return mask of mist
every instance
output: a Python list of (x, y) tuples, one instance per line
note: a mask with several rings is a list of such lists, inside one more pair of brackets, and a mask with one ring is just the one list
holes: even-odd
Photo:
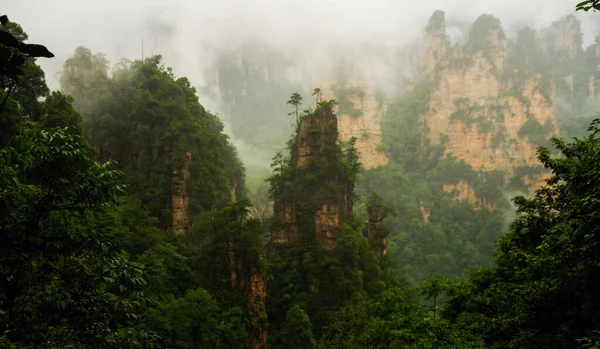
[[(379, 89), (390, 95), (402, 92), (402, 78), (409, 78), (418, 59), (417, 54), (429, 16), (438, 8), (446, 12), (447, 34), (454, 43), (464, 42), (471, 24), (481, 13), (490, 13), (500, 18), (509, 37), (525, 25), (540, 29), (563, 16), (573, 13), (582, 22), (584, 45), (591, 44), (600, 28), (592, 13), (574, 12), (575, 2), (560, 0), (507, 1), (433, 0), (425, 2), (380, 0), (364, 1), (275, 1), (259, 0), (249, 1), (235, 0), (213, 1), (182, 0), (170, 2), (151, 0), (107, 1), (99, 2), (68, 0), (12, 0), (2, 7), (12, 21), (22, 24), (32, 42), (44, 44), (57, 56), (53, 59), (37, 61), (46, 72), (49, 87), (59, 89), (57, 75), (63, 63), (78, 46), (86, 46), (94, 52), (104, 53), (113, 65), (122, 58), (137, 59), (155, 54), (162, 54), (164, 63), (174, 69), (175, 75), (188, 77), (200, 96), (200, 102), (209, 110), (219, 115), (247, 167), (267, 171), (273, 154), (263, 152), (235, 136), (228, 124), (228, 117), (206, 89), (210, 75), (222, 50), (234, 50), (244, 43), (257, 42), (282, 55), (291, 58), (301, 71), (299, 76), (328, 71), (341, 58), (349, 60), (376, 84)], [(311, 90), (310, 80), (298, 81), (305, 93)]]
[[(77, 46), (85, 46), (96, 52), (106, 53), (109, 60), (114, 63), (123, 57), (135, 59), (154, 54), (162, 54), (166, 64), (173, 67), (177, 75), (188, 76), (195, 86), (204, 86), (204, 67), (210, 66), (216, 49), (237, 47), (243, 41), (255, 38), (287, 52), (309, 52), (316, 57), (328, 54), (324, 49), (333, 45), (351, 47), (366, 43), (394, 49), (420, 39), (428, 18), (435, 9), (445, 10), (449, 29), (449, 35), (459, 40), (452, 24), (469, 23), (482, 13), (491, 13), (499, 17), (509, 35), (524, 24), (540, 28), (565, 15), (574, 13), (575, 2), (560, 0), (507, 1), (433, 0), (425, 2), (380, 0), (362, 1), (279, 1), (257, 0), (252, 1), (232, 0), (215, 1), (182, 0), (171, 2), (151, 0), (106, 1), (100, 2), (69, 0), (4, 0), (3, 9), (12, 20), (23, 25), (32, 42), (42, 43), (51, 49), (57, 59), (39, 61), (47, 73), (50, 87), (57, 88), (55, 74)], [(575, 13), (584, 25), (584, 45), (592, 42), (599, 26), (592, 13)]]

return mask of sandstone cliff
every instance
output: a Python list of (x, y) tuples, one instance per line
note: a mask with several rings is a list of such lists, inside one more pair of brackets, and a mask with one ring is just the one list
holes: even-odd
[(339, 140), (347, 142), (356, 137), (356, 146), (362, 165), (366, 169), (387, 165), (389, 161), (385, 155), (378, 148), (382, 141), (382, 132), (381, 127), (384, 110), (384, 102), (382, 94), (377, 92), (378, 90), (373, 81), (367, 80), (361, 73), (355, 72), (352, 76), (338, 77), (330, 77), (325, 73), (318, 74), (313, 81), (314, 88), (322, 88), (322, 99), (336, 99), (338, 103), (337, 111)]
[[(555, 92), (551, 82), (547, 78), (507, 62), (507, 56), (511, 54), (507, 40), (496, 18), (484, 14), (474, 23), (468, 41), (465, 45), (448, 48), (445, 40), (444, 13), (436, 12), (431, 19), (424, 41), (422, 68), (430, 85), (430, 94), (428, 110), (422, 117), (426, 131), (425, 140), (430, 146), (444, 143), (445, 153), (465, 162), (478, 172), (503, 171), (506, 183), (516, 176), (527, 186), (530, 193), (538, 187), (546, 173), (534, 170), (524, 173), (518, 169), (538, 167), (535, 148), (546, 139), (559, 134), (559, 126), (552, 104)], [(572, 30), (574, 25), (570, 19), (553, 29), (555, 34), (547, 52), (564, 52), (560, 59), (573, 59), (581, 46)], [(443, 190), (453, 194), (458, 199), (467, 200), (479, 207), (483, 206), (492, 211), (496, 205), (477, 196), (469, 181), (461, 179), (456, 182), (445, 184)], [(541, 33), (548, 36), (550, 31), (546, 30)]]
[(368, 205), (367, 209), (368, 215), (368, 219), (363, 230), (363, 234), (368, 238), (371, 245), (380, 259), (384, 257), (387, 253), (387, 249), (388, 239), (387, 235), (388, 233), (382, 221), (387, 217), (388, 213), (386, 207), (380, 203), (374, 202)]
[(320, 106), (314, 113), (302, 117), (292, 146), (290, 164), (292, 177), (281, 178), (282, 186), (274, 200), (274, 214), (270, 242), (274, 255), (278, 245), (289, 243), (299, 243), (313, 240), (328, 249), (333, 249), (336, 241), (336, 229), (351, 215), (353, 202), (352, 201), (353, 181), (347, 182), (332, 173), (341, 165), (340, 152), (337, 147), (338, 133), (338, 121), (330, 106)]
[(174, 169), (173, 174), (171, 190), (172, 206), (172, 232), (176, 234), (184, 234), (188, 232), (190, 220), (189, 214), (189, 202), (190, 198), (187, 192), (187, 181), (189, 177), (189, 168), (191, 161), (191, 152), (186, 152), (185, 164), (182, 169)]

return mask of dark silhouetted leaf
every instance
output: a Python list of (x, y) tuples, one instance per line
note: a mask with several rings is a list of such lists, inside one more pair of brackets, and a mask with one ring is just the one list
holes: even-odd
[(0, 15), (0, 24), (5, 25), (9, 22), (7, 21), (9, 21), (7, 16), (6, 15), (2, 15), (1, 17)]
[(27, 54), (32, 57), (41, 57), (50, 58), (54, 57), (54, 53), (53, 55), (45, 46), (36, 44), (20, 44), (19, 46), (19, 50), (23, 53)]

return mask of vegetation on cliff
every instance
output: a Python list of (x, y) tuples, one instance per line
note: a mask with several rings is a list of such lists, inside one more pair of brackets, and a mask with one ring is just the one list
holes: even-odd
[[(275, 155), (269, 184), (275, 212), (271, 221), (253, 218), (245, 187), (245, 171), (218, 118), (202, 108), (190, 82), (162, 65), (159, 55), (133, 62), (123, 60), (110, 72), (105, 57), (80, 47), (65, 64), (61, 77), (62, 92), (50, 91), (35, 57), (53, 57), (44, 46), (24, 44), (27, 37), (19, 26), (0, 16), (0, 266), (0, 347), (15, 348), (433, 348), (594, 348), (600, 345), (598, 285), (600, 174), (600, 119), (594, 119), (594, 70), (586, 77), (583, 69), (597, 59), (591, 49), (577, 50), (578, 27), (569, 16), (553, 26), (572, 29), (575, 46), (535, 46), (535, 32), (523, 30), (516, 42), (507, 41), (508, 55), (502, 67), (494, 56), (481, 54), (488, 33), (502, 30), (492, 16), (482, 16), (474, 26), (483, 32), (471, 38), (471, 46), (483, 66), (490, 81), (499, 83), (492, 102), (462, 96), (445, 101), (455, 110), (447, 124), (483, 138), (518, 111), (522, 122), (497, 140), (493, 149), (503, 151), (515, 144), (529, 146), (556, 132), (556, 126), (569, 136), (588, 122), (587, 135), (568, 141), (552, 138), (553, 149), (538, 147), (537, 162), (512, 162), (507, 168), (477, 167), (453, 146), (449, 134), (432, 134), (435, 97), (448, 66), (442, 66), (416, 80), (407, 94), (390, 104), (385, 116), (382, 148), (391, 163), (362, 173), (354, 141), (340, 143), (333, 99), (322, 101), (316, 88), (317, 106), (300, 114), (301, 95), (296, 93), (289, 100), (297, 119), (296, 133), (288, 143), (287, 153)], [(527, 190), (543, 171), (550, 176), (531, 198), (519, 196), (512, 200), (517, 216), (505, 233), (506, 189)], [(558, 122), (543, 122), (531, 108), (555, 101)], [(580, 119), (573, 121), (559, 101), (579, 102)], [(429, 29), (436, 32), (443, 23), (443, 13), (436, 11)], [(532, 45), (528, 53), (541, 61), (536, 67), (524, 54), (522, 45)], [(347, 97), (361, 93), (339, 85), (336, 93)]]
[(171, 194), (173, 177), (179, 176), (189, 161), (189, 174), (182, 189), (190, 199), (188, 216), (194, 217), (203, 212), (224, 206), (230, 199), (230, 186), (234, 186), (238, 197), (244, 197), (244, 170), (234, 148), (229, 143), (220, 120), (205, 110), (199, 103), (194, 89), (186, 77), (177, 78), (170, 68), (162, 66), (160, 56), (154, 56), (142, 61), (131, 62), (122, 60), (109, 75), (107, 61), (97, 54), (93, 55), (87, 48), (79, 47), (71, 58), (66, 61), (61, 76), (61, 87), (64, 92), (78, 96), (76, 107), (82, 116), (83, 133), (98, 152), (101, 159), (115, 160), (125, 172), (124, 180), (129, 186), (128, 193), (140, 198), (151, 214), (159, 219), (162, 228), (171, 227)]
[(434, 54), (432, 71), (422, 71), (405, 95), (389, 102), (382, 124), (383, 136), (380, 148), (390, 160), (390, 164), (369, 170), (360, 176), (357, 188), (360, 198), (358, 210), (365, 216), (364, 199), (375, 191), (394, 204), (398, 218), (390, 217), (387, 222), (393, 228), (389, 240), (389, 257), (398, 265), (402, 275), (417, 280), (433, 275), (464, 278), (468, 269), (493, 262), (491, 252), (496, 241), (508, 227), (507, 222), (513, 208), (509, 200), (512, 195), (531, 192), (545, 173), (533, 157), (536, 146), (550, 146), (549, 138), (559, 133), (568, 138), (583, 134), (587, 125), (598, 116), (596, 84), (597, 67), (596, 44), (581, 51), (581, 33), (579, 23), (573, 16), (567, 16), (543, 30), (522, 29), (515, 38), (507, 38), (498, 19), (490, 15), (482, 15), (472, 24), (467, 43), (444, 51), (443, 43), (430, 38), (444, 33), (444, 12), (438, 11), (432, 15), (426, 31), (426, 45), (438, 45), (424, 50)]

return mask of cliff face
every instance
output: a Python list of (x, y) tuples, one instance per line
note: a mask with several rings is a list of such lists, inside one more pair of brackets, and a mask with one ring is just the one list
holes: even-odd
[(267, 334), (266, 311), (266, 298), (267, 294), (264, 273), (256, 268), (250, 272), (251, 274), (249, 284), (246, 289), (246, 307), (251, 317), (252, 330), (250, 334), (250, 348), (255, 349), (263, 349), (267, 347)]
[[(255, 349), (261, 349), (266, 348), (267, 333), (266, 318), (266, 283), (264, 271), (262, 266), (263, 262), (263, 257), (260, 244), (255, 244), (249, 248), (247, 244), (240, 243), (247, 238), (241, 236), (243, 229), (239, 224), (247, 218), (246, 206), (242, 206), (240, 210), (232, 210), (228, 217), (230, 229), (227, 236), (227, 240), (226, 249), (224, 257), (226, 261), (227, 275), (232, 290), (240, 289), (244, 297), (244, 305), (249, 315), (252, 326), (249, 335), (250, 348)], [(235, 204), (235, 200), (231, 201)]]
[[(322, 88), (322, 99), (336, 99), (338, 103), (337, 111), (339, 139), (347, 143), (354, 137), (356, 141), (355, 145), (359, 154), (360, 160), (365, 169), (369, 169), (387, 165), (389, 161), (383, 152), (379, 150), (382, 140), (382, 132), (381, 127), (383, 115), (385, 108), (382, 94), (378, 93), (375, 83), (366, 79), (364, 75), (354, 71), (348, 76), (330, 76), (326, 73), (316, 74), (312, 84), (314, 88)], [(348, 74), (347, 70), (341, 74)]]
[[(559, 125), (552, 109), (553, 87), (538, 74), (530, 74), (524, 78), (512, 78), (524, 73), (507, 64), (508, 47), (506, 37), (493, 17), (484, 15), (474, 23), (468, 44), (446, 49), (443, 13), (436, 12), (432, 18), (425, 39), (423, 69), (431, 83), (428, 111), (421, 117), (427, 129), (425, 137), (432, 146), (444, 142), (444, 156), (451, 155), (471, 166), (473, 170), (482, 172), (503, 171), (507, 184), (514, 176), (519, 176), (531, 192), (537, 188), (545, 173), (540, 172), (524, 174), (517, 174), (517, 168), (531, 168), (537, 166), (536, 149), (540, 141), (558, 135)], [(454, 183), (445, 184), (443, 190), (452, 194), (458, 199), (467, 200), (479, 207), (483, 206), (494, 211), (495, 206), (476, 195), (471, 183), (465, 180)], [(570, 33), (571, 26), (566, 25), (564, 35), (560, 35), (553, 44), (560, 45), (570, 58), (578, 44)]]
[(353, 203), (352, 199), (353, 183), (344, 183), (331, 174), (331, 169), (340, 164), (339, 154), (337, 150), (338, 130), (337, 116), (332, 112), (331, 107), (320, 107), (312, 114), (302, 117), (298, 126), (296, 135), (291, 152), (290, 165), (294, 174), (292, 178), (286, 180), (290, 182), (283, 193), (274, 199), (274, 221), (271, 228), (271, 245), (275, 246), (286, 243), (297, 243), (311, 239), (328, 249), (332, 249), (335, 245), (336, 239), (335, 230), (351, 215)]
[(363, 234), (368, 238), (371, 245), (379, 258), (383, 258), (387, 253), (387, 247), (388, 241), (386, 228), (384, 226), (383, 221), (388, 215), (387, 209), (381, 203), (372, 203), (367, 207), (368, 219), (363, 230)]
[(429, 74), (433, 73), (439, 60), (446, 55), (446, 36), (445, 17), (443, 11), (435, 11), (431, 18), (426, 29), (426, 33), (423, 44), (423, 50), (421, 57), (420, 68)]
[(189, 202), (190, 198), (187, 192), (187, 181), (189, 177), (189, 168), (191, 161), (191, 153), (187, 151), (184, 168), (180, 169), (174, 169), (171, 189), (172, 203), (172, 232), (176, 234), (184, 234), (188, 232), (190, 219), (189, 214)]
[(580, 23), (572, 14), (560, 20), (554, 22), (552, 26), (541, 30), (540, 35), (541, 39), (540, 43), (543, 51), (547, 56), (554, 56), (551, 58), (558, 60), (570, 60), (575, 59), (577, 55), (581, 52), (582, 38)]
[[(436, 11), (428, 22), (419, 55), (413, 52), (395, 55), (401, 61), (388, 75), (398, 74), (405, 78), (414, 73), (415, 84), (421, 79), (428, 79), (428, 111), (419, 114), (423, 125), (423, 147), (443, 145), (445, 157), (453, 157), (465, 162), (474, 170), (482, 174), (500, 171), (504, 174), (504, 184), (520, 182), (518, 191), (532, 193), (545, 175), (538, 168), (535, 148), (563, 130), (555, 104), (556, 98), (571, 98), (584, 89), (589, 100), (595, 99), (595, 78), (576, 69), (583, 54), (580, 25), (574, 16), (568, 16), (539, 31), (524, 27), (515, 38), (507, 38), (498, 20), (489, 15), (483, 15), (474, 22), (464, 44), (452, 44), (448, 38), (444, 12)], [(266, 149), (262, 141), (267, 133), (276, 137), (287, 135), (293, 117), (285, 119), (290, 107), (281, 102), (278, 110), (268, 106), (287, 99), (292, 92), (306, 91), (308, 86), (322, 89), (321, 99), (336, 99), (338, 139), (346, 142), (355, 137), (360, 160), (366, 170), (388, 165), (390, 160), (383, 151), (382, 122), (388, 112), (387, 100), (382, 92), (381, 68), (362, 56), (344, 53), (342, 61), (320, 71), (316, 63), (311, 74), (305, 74), (299, 67), (301, 61), (284, 57), (259, 45), (247, 45), (234, 52), (230, 52), (211, 76), (213, 94), (236, 126), (233, 131), (236, 137), (248, 140)], [(454, 195), (458, 199), (466, 199), (479, 208), (483, 207), (493, 211), (497, 206), (478, 194), (471, 179), (445, 183), (443, 190)], [(288, 204), (278, 204), (275, 214), (292, 227), (297, 206)], [(420, 57), (417, 73), (398, 72), (413, 67), (413, 57)], [(600, 58), (600, 43), (592, 49), (595, 70)], [(294, 228), (288, 228), (287, 233), (295, 235)], [(571, 115), (577, 114), (578, 110), (568, 110)], [(268, 157), (279, 148), (274, 146)], [(357, 53), (369, 50), (358, 48)], [(305, 161), (301, 153), (300, 164)], [(585, 89), (581, 86), (585, 77)]]

